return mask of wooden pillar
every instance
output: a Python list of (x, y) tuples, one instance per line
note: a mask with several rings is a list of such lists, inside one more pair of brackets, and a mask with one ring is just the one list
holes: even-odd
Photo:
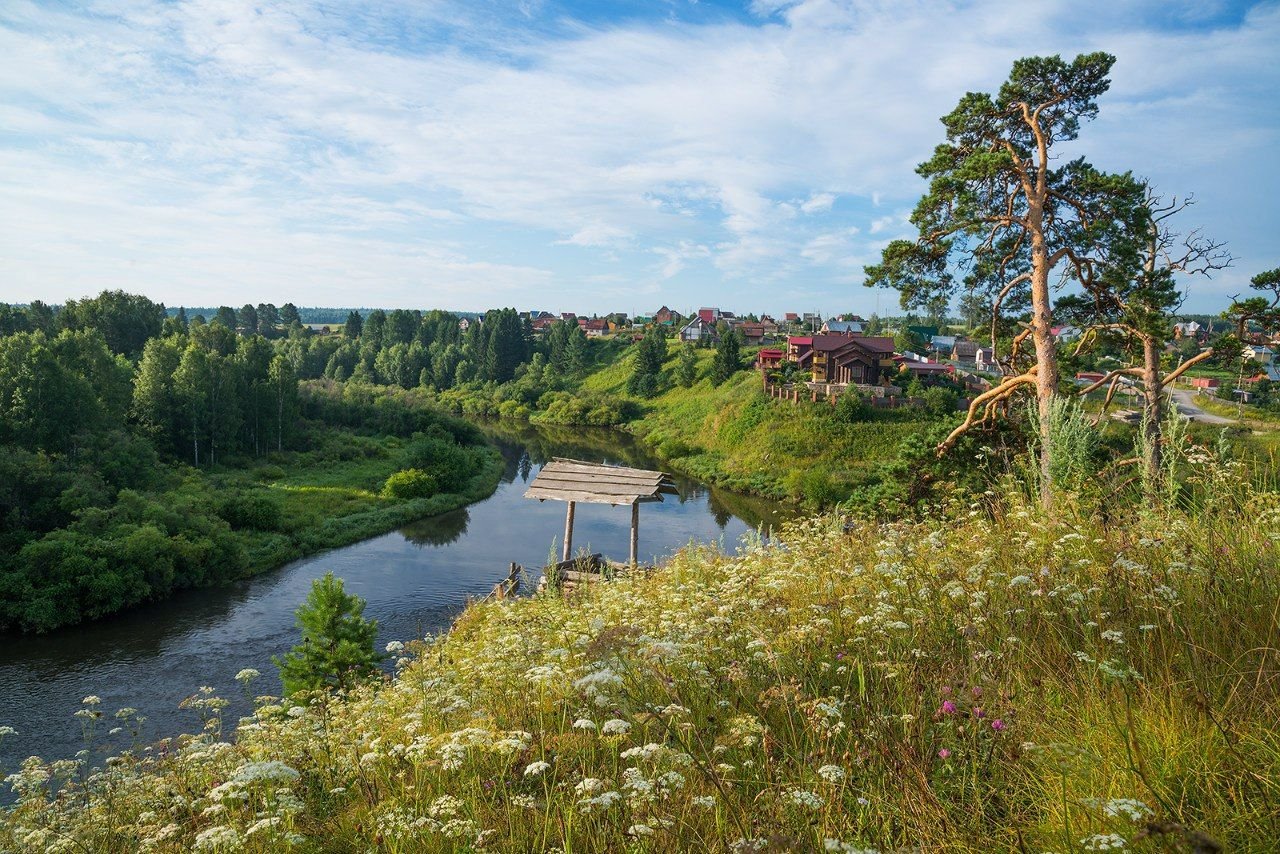
[(568, 501), (562, 555), (562, 560), (567, 561), (571, 559), (573, 524), (574, 520), (575, 505), (575, 501)]
[(638, 532), (639, 510), (639, 500), (632, 502), (631, 510), (630, 551), (630, 564), (633, 569), (637, 567), (638, 563)]

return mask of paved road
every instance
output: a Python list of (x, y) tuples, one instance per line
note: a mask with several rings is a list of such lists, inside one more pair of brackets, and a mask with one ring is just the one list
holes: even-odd
[(1188, 390), (1174, 389), (1170, 392), (1179, 413), (1190, 420), (1202, 423), (1217, 425), (1228, 425), (1237, 423), (1235, 419), (1220, 416), (1209, 413), (1196, 406), (1194, 402), (1194, 393)]

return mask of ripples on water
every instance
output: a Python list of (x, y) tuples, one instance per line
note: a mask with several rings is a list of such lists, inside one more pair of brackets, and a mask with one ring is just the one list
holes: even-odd
[[(285, 653), (298, 640), (292, 614), (309, 592), (312, 580), (330, 571), (345, 580), (347, 590), (367, 599), (366, 616), (379, 620), (379, 645), (445, 629), (470, 597), (485, 596), (513, 560), (527, 567), (542, 567), (563, 530), (564, 504), (523, 499), (526, 485), (550, 456), (563, 456), (656, 468), (624, 434), (586, 435), (580, 431), (552, 433), (527, 428), (495, 437), (508, 466), (494, 496), (464, 509), (419, 521), (396, 532), (311, 557), (229, 587), (185, 591), (165, 601), (138, 608), (114, 618), (42, 636), (0, 636), (0, 725), (12, 725), (19, 733), (0, 742), (0, 771), (11, 772), (24, 757), (36, 753), (48, 759), (70, 756), (84, 746), (79, 724), (72, 716), (86, 694), (102, 697), (100, 733), (113, 726), (115, 709), (133, 706), (148, 718), (142, 735), (146, 741), (199, 729), (195, 713), (177, 709), (182, 700), (206, 685), (233, 702), (224, 719), (233, 722), (250, 708), (233, 676), (247, 666), (263, 673), (251, 688), (255, 694), (278, 693), (280, 686), (271, 657)], [(641, 558), (665, 556), (691, 541), (715, 542), (732, 551), (744, 533), (770, 521), (766, 503), (713, 493), (686, 479), (678, 479), (682, 497), (642, 506), (640, 516)], [(625, 560), (629, 547), (630, 508), (580, 504), (576, 511), (574, 545)], [(128, 747), (108, 740), (99, 749)]]

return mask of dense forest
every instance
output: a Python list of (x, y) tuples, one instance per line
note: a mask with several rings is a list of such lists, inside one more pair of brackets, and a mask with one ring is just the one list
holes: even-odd
[[(398, 379), (408, 353), (466, 352), (476, 372), (501, 376), (525, 355), (527, 340), (509, 309), (492, 328), (512, 330), (511, 338), (494, 343), (480, 333), (460, 342), (457, 319), (449, 315), (371, 314), (367, 350), (354, 341), (317, 339), (296, 322), (281, 335), (263, 336), (257, 316), (168, 317), (163, 305), (117, 290), (55, 308), (36, 302), (24, 307), (0, 307), (0, 629), (44, 630), (102, 616), (180, 588), (221, 583), (335, 541), (311, 529), (324, 519), (290, 520), (272, 491), (231, 479), (231, 473), (252, 471), (262, 481), (286, 474), (271, 463), (325, 465), (325, 454), (341, 460), (360, 447), (393, 472), (412, 469), (424, 473), (410, 486), (385, 491), (386, 502), (420, 500), (442, 493), (461, 493), (484, 464), (482, 436), (472, 428), (404, 395), (300, 390), (299, 375), (319, 377), (338, 352), (352, 354), (352, 371)], [(410, 438), (392, 447), (333, 440), (334, 431)], [(428, 362), (413, 363), (416, 381)]]

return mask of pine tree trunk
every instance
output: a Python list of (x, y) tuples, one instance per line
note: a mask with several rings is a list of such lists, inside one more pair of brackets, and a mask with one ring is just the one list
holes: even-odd
[(1162, 398), (1163, 386), (1160, 370), (1160, 352), (1154, 337), (1143, 336), (1144, 364), (1143, 368), (1144, 408), (1142, 429), (1144, 436), (1144, 465), (1147, 483), (1151, 485), (1159, 483), (1162, 472), (1162, 450), (1161, 446), (1163, 414)]
[(1052, 331), (1052, 313), (1049, 283), (1049, 260), (1040, 226), (1042, 215), (1039, 205), (1034, 205), (1029, 217), (1033, 221), (1032, 234), (1032, 278), (1031, 285), (1032, 315), (1031, 324), (1038, 368), (1036, 378), (1037, 402), (1040, 439), (1040, 494), (1042, 507), (1047, 513), (1053, 509), (1055, 487), (1052, 470), (1052, 423), (1051, 406), (1059, 384), (1058, 358)]

